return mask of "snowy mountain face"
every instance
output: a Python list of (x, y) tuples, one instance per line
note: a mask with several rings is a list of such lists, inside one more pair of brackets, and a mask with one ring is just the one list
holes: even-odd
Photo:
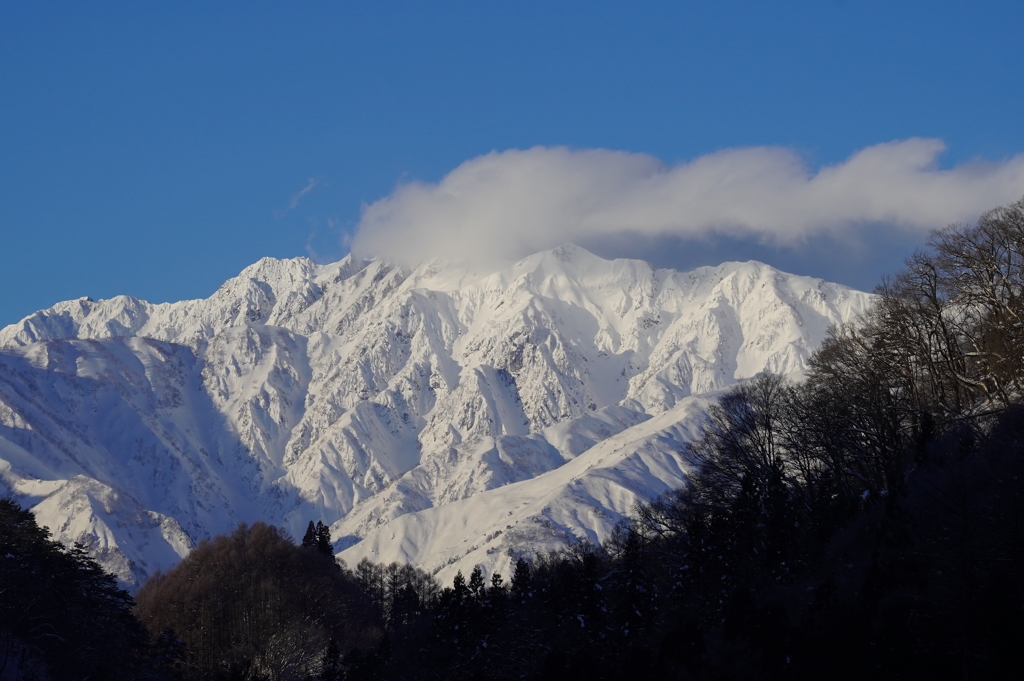
[(687, 471), (679, 449), (698, 430), (709, 394), (765, 370), (798, 375), (830, 325), (855, 319), (871, 301), (866, 294), (815, 279), (785, 274), (759, 262), (730, 263), (684, 273), (653, 269), (643, 261), (602, 259), (568, 244), (487, 274), (435, 261), (411, 270), (381, 261), (352, 259), (321, 266), (306, 259), (260, 260), (206, 299), (156, 305), (130, 297), (64, 302), (0, 330), (0, 494), (12, 494), (62, 541), (86, 543), (100, 562), (131, 587), (177, 562), (201, 538), (229, 530), (241, 521), (266, 520), (300, 536), (309, 520), (324, 519), (344, 559), (411, 562), (445, 579), (476, 564), (506, 574), (513, 557), (583, 538), (601, 542), (637, 501), (685, 484)]

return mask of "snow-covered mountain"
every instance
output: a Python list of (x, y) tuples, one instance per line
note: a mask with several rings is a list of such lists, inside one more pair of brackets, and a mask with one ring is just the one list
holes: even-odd
[(311, 518), (329, 522), (343, 559), (408, 560), (445, 579), (476, 564), (505, 573), (516, 553), (554, 547), (581, 536), (600, 542), (638, 499), (684, 484), (687, 470), (677, 451), (698, 426), (709, 394), (766, 369), (797, 375), (831, 324), (853, 319), (869, 305), (869, 295), (815, 279), (785, 274), (759, 262), (731, 263), (681, 273), (634, 260), (607, 261), (567, 244), (490, 273), (434, 261), (412, 270), (382, 261), (351, 258), (323, 266), (306, 259), (260, 260), (206, 299), (156, 305), (126, 296), (63, 302), (0, 330), (0, 494), (13, 494), (63, 541), (80, 541), (130, 586), (175, 563), (200, 539), (246, 521), (267, 520), (299, 536)]

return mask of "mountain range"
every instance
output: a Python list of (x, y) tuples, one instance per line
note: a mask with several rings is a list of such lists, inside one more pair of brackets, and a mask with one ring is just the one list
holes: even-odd
[(787, 274), (759, 262), (729, 263), (681, 273), (636, 260), (605, 260), (570, 243), (497, 268), (431, 260), (416, 267), (350, 256), (325, 266), (304, 258), (259, 260), (205, 299), (157, 304), (126, 296), (65, 301), (0, 330), (0, 493), (14, 496), (63, 542), (80, 542), (130, 589), (175, 564), (201, 539), (260, 519), (300, 536), (311, 519), (329, 524), (338, 554), (351, 565), (360, 560), (410, 562), (445, 580), (476, 565), (506, 574), (516, 556), (557, 548), (579, 539), (602, 542), (638, 502), (686, 483), (685, 442), (698, 432), (710, 399), (727, 387), (766, 370), (799, 377), (830, 325), (852, 321), (868, 308), (872, 296), (823, 280)]

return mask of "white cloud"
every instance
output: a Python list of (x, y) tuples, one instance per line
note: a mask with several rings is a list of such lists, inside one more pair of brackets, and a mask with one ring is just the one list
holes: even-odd
[(298, 206), (302, 199), (316, 187), (322, 184), (319, 178), (310, 178), (305, 186), (299, 191), (292, 196), (286, 209), (275, 212), (275, 216), (279, 218), (283, 216)]
[(468, 258), (516, 258), (566, 242), (624, 235), (700, 239), (716, 235), (754, 239), (775, 245), (798, 246), (802, 240), (824, 234), (854, 234), (861, 225), (882, 223), (913, 233), (972, 219), (983, 211), (1019, 199), (1024, 192), (1024, 154), (1000, 163), (973, 163), (940, 170), (936, 161), (945, 147), (940, 140), (915, 138), (867, 147), (840, 164), (812, 170), (791, 149), (768, 147), (729, 149), (671, 167), (646, 154), (613, 151), (539, 147), (490, 153), (464, 162), (436, 184), (417, 182), (400, 185), (392, 194), (365, 207), (351, 246), (356, 254), (416, 262), (429, 257)]

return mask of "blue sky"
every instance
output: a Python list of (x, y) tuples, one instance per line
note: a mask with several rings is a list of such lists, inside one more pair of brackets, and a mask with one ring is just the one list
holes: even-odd
[[(943, 141), (946, 150), (897, 147), (933, 165), (909, 174), (911, 185), (923, 171), (941, 195), (945, 171), (960, 173), (960, 189), (980, 198), (949, 205), (950, 220), (961, 219), (989, 196), (1013, 195), (1024, 137), (1023, 3), (1019, 2), (576, 2), (2, 3), (0, 17), (0, 326), (63, 299), (128, 294), (158, 302), (205, 296), (261, 256), (339, 259), (352, 243), (380, 248), (421, 228), (408, 222), (423, 211), (426, 226), (449, 219), (434, 200), (454, 175), (472, 175), (490, 158), (504, 171), (524, 158), (577, 174), (598, 188), (611, 177), (629, 183), (672, 176), (682, 183), (709, 153), (776, 147), (769, 169), (794, 166), (809, 176), (879, 145), (918, 138)], [(613, 229), (587, 236), (587, 219), (569, 233), (603, 255), (645, 256), (663, 266), (685, 267), (753, 256), (786, 269), (869, 288), (922, 240), (931, 219), (910, 215), (895, 229), (884, 215), (847, 213), (844, 224), (812, 229), (821, 212), (805, 211), (793, 218), (805, 231), (782, 234), (774, 223), (720, 232), (704, 225), (679, 233), (654, 223), (641, 239)], [(638, 176), (585, 150), (619, 150)], [(383, 221), (384, 227), (368, 227), (365, 208)], [(539, 147), (530, 157), (501, 152)], [(735, 161), (747, 169), (753, 161), (741, 152)]]

